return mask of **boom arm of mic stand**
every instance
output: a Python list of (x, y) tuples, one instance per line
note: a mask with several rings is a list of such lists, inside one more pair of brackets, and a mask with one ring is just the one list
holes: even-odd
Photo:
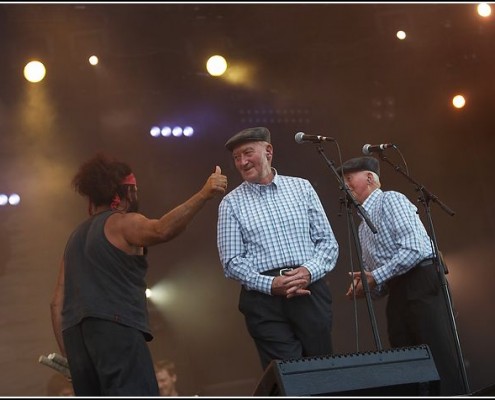
[(422, 192), (424, 196), (426, 201), (431, 200), (437, 203), (445, 212), (451, 216), (455, 216), (455, 212), (453, 211), (446, 205), (434, 195), (423, 186), (418, 184), (418, 183), (402, 170), (400, 166), (397, 166), (390, 162), (388, 158), (380, 151), (379, 155), (381, 159), (391, 165), (394, 169), (405, 177), (418, 188), (417, 190)]
[[(369, 227), (374, 234), (378, 233), (376, 228), (369, 218), (368, 214), (361, 204), (359, 203), (350, 195), (349, 197), (351, 198), (354, 205), (358, 211), (362, 216)], [(349, 192), (347, 187), (346, 185), (344, 189), (347, 194), (349, 194)]]
[(425, 187), (422, 186), (417, 189), (421, 191), (426, 199), (426, 201), (431, 200), (439, 205), (445, 212), (451, 216), (455, 216), (455, 212), (452, 210), (446, 205), (441, 201), (439, 200), (437, 196), (434, 195), (425, 188)]

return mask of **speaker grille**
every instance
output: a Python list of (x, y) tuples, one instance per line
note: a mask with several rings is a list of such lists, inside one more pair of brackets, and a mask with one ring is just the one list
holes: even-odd
[(345, 354), (320, 357), (310, 357), (288, 360), (275, 360), (270, 363), (255, 391), (254, 395), (294, 396), (315, 395), (406, 395), (427, 396), (439, 394), (439, 377), (428, 346), (421, 346), (397, 348), (383, 351)]

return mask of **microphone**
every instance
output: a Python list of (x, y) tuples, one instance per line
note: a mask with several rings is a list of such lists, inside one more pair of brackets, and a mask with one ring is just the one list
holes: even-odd
[(59, 372), (63, 375), (68, 379), (71, 380), (71, 375), (69, 367), (67, 361), (63, 356), (53, 353), (47, 356), (41, 355), (38, 360), (40, 364), (47, 366)]
[(69, 368), (68, 359), (63, 356), (57, 353), (52, 353), (48, 355), (47, 358), (59, 364), (64, 367)]
[(298, 132), (295, 136), (295, 141), (298, 143), (302, 143), (307, 141), (312, 142), (318, 143), (324, 141), (335, 141), (335, 139), (331, 137), (327, 137), (316, 135), (308, 135), (302, 132)]
[(380, 152), (388, 148), (395, 148), (395, 145), (391, 143), (387, 143), (385, 144), (373, 145), (369, 144), (365, 144), (362, 149), (363, 154), (365, 155), (369, 155), (375, 152)]

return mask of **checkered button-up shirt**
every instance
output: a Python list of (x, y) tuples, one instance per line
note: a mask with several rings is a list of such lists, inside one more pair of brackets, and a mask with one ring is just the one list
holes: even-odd
[(364, 202), (363, 206), (377, 230), (376, 235), (371, 231), (365, 221), (361, 221), (359, 228), (359, 236), (361, 244), (364, 268), (371, 272), (376, 282), (379, 286), (393, 277), (403, 274), (423, 260), (432, 257), (432, 243), (419, 217), (416, 206), (403, 194), (395, 191), (384, 192), (380, 189), (376, 189)]
[(224, 197), (220, 203), (217, 230), (217, 241), (220, 258), (226, 277), (237, 280), (249, 290), (256, 290), (267, 294), (271, 294), (271, 284), (274, 278), (259, 273), (277, 268), (305, 266), (310, 272), (312, 282), (318, 280), (335, 267), (338, 255), (338, 244), (319, 198), (309, 181), (296, 177), (283, 176), (276, 174), (273, 180), (269, 185), (263, 185), (244, 182)]

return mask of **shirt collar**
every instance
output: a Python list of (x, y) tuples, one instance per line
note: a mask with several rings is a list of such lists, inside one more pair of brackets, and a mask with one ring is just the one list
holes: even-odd
[(274, 175), (272, 180), (270, 183), (266, 184), (253, 183), (245, 181), (246, 185), (250, 188), (257, 193), (261, 193), (262, 189), (263, 188), (267, 188), (273, 185), (274, 189), (275, 188), (279, 185), (280, 179), (277, 171), (275, 168), (271, 167), (271, 169)]
[[(376, 204), (378, 198), (382, 192), (381, 188), (376, 188), (365, 200), (362, 205), (366, 212), (367, 212), (373, 208), (374, 204)], [(364, 217), (360, 214), (362, 213), (358, 213), (358, 215), (363, 221)]]
[(379, 188), (376, 188), (365, 200), (362, 205), (367, 210), (372, 208), (375, 203), (376, 203), (377, 199), (382, 192), (383, 191)]

